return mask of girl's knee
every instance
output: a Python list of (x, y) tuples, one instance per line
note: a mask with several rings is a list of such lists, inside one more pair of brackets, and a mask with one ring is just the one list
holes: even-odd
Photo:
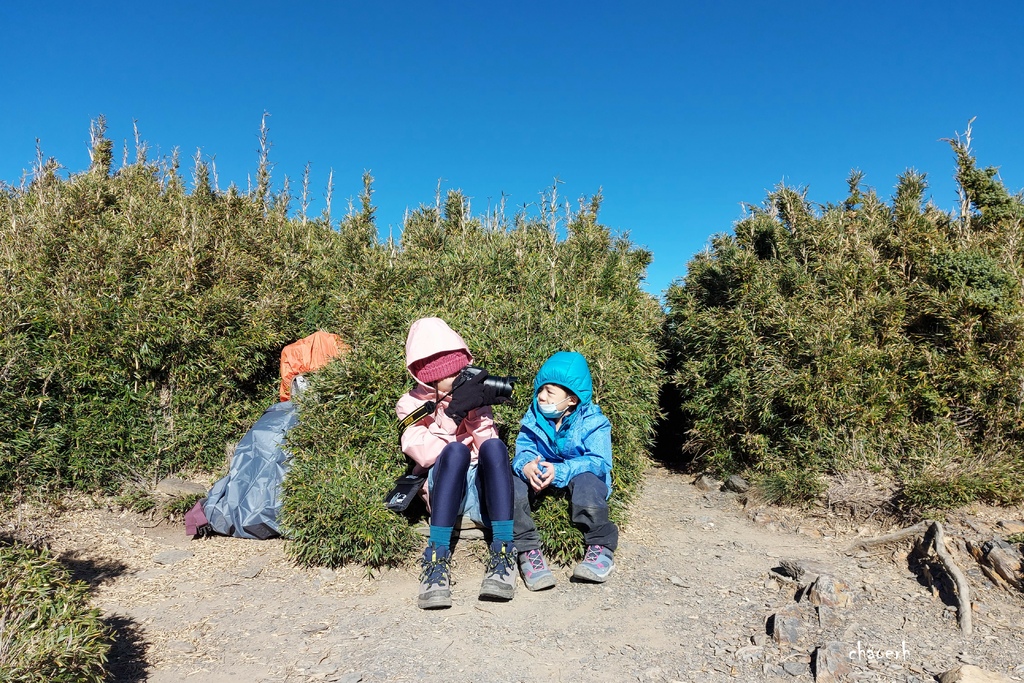
[(439, 455), (435, 463), (435, 467), (447, 469), (449, 468), (468, 469), (471, 459), (471, 453), (468, 447), (456, 441), (445, 446)]
[(494, 438), (487, 440), (481, 445), (478, 456), (478, 463), (485, 466), (498, 465), (502, 466), (508, 464), (508, 449), (500, 439)]

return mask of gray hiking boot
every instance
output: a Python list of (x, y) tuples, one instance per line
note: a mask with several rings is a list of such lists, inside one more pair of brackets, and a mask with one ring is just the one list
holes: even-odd
[(485, 600), (507, 601), (513, 599), (517, 580), (516, 563), (516, 551), (511, 542), (499, 541), (493, 541), (490, 546), (485, 576), (480, 589), (479, 598)]
[(588, 545), (583, 561), (576, 566), (572, 576), (581, 580), (598, 583), (604, 582), (615, 567), (613, 556), (613, 551), (604, 546), (598, 545)]
[(418, 600), (418, 607), (422, 609), (435, 609), (451, 607), (450, 574), (450, 551), (448, 547), (430, 544), (425, 550), (421, 561), (422, 569), (420, 576), (420, 582)]
[(556, 586), (556, 579), (550, 570), (540, 549), (536, 549), (519, 554), (519, 565), (525, 585), (529, 591), (538, 591)]

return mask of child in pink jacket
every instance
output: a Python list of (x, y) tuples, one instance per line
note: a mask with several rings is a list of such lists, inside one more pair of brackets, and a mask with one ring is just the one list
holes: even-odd
[(491, 529), (492, 539), (485, 575), (480, 592), (480, 599), (509, 600), (514, 596), (516, 580), (516, 552), (513, 546), (513, 483), (507, 448), (498, 437), (489, 405), (509, 400), (488, 394), (483, 383), (488, 374), (483, 370), (468, 378), (460, 373), (474, 360), (464, 340), (440, 318), (422, 318), (411, 324), (406, 344), (406, 365), (417, 385), (397, 401), (396, 412), (400, 421), (428, 402), (435, 402), (433, 410), (405, 429), (401, 436), (402, 451), (417, 464), (419, 470), (429, 470), (427, 483), (430, 518), (430, 538), (423, 555), (417, 606), (426, 609), (450, 607), (450, 545), (454, 522), (463, 514)]

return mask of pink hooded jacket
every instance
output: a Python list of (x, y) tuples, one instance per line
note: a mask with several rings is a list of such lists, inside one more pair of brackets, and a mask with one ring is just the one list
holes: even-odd
[[(407, 428), (401, 436), (401, 450), (423, 469), (431, 468), (445, 445), (459, 440), (471, 450), (471, 462), (476, 463), (481, 443), (498, 436), (493, 420), (492, 409), (488, 406), (475, 409), (459, 425), (443, 411), (451, 401), (450, 395), (439, 403), (434, 412)], [(466, 352), (472, 363), (472, 356), (463, 338), (438, 317), (418, 319), (411, 324), (406, 343), (406, 367), (440, 352), (461, 350)], [(395, 407), (399, 421), (403, 419), (422, 404), (437, 397), (435, 389), (416, 380), (417, 384), (412, 390), (401, 397)]]

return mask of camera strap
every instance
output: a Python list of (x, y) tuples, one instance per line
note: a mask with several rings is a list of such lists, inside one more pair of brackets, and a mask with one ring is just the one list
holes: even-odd
[(434, 401), (427, 401), (410, 413), (403, 419), (398, 422), (399, 437), (409, 427), (428, 415), (432, 414), (435, 411), (437, 403)]

